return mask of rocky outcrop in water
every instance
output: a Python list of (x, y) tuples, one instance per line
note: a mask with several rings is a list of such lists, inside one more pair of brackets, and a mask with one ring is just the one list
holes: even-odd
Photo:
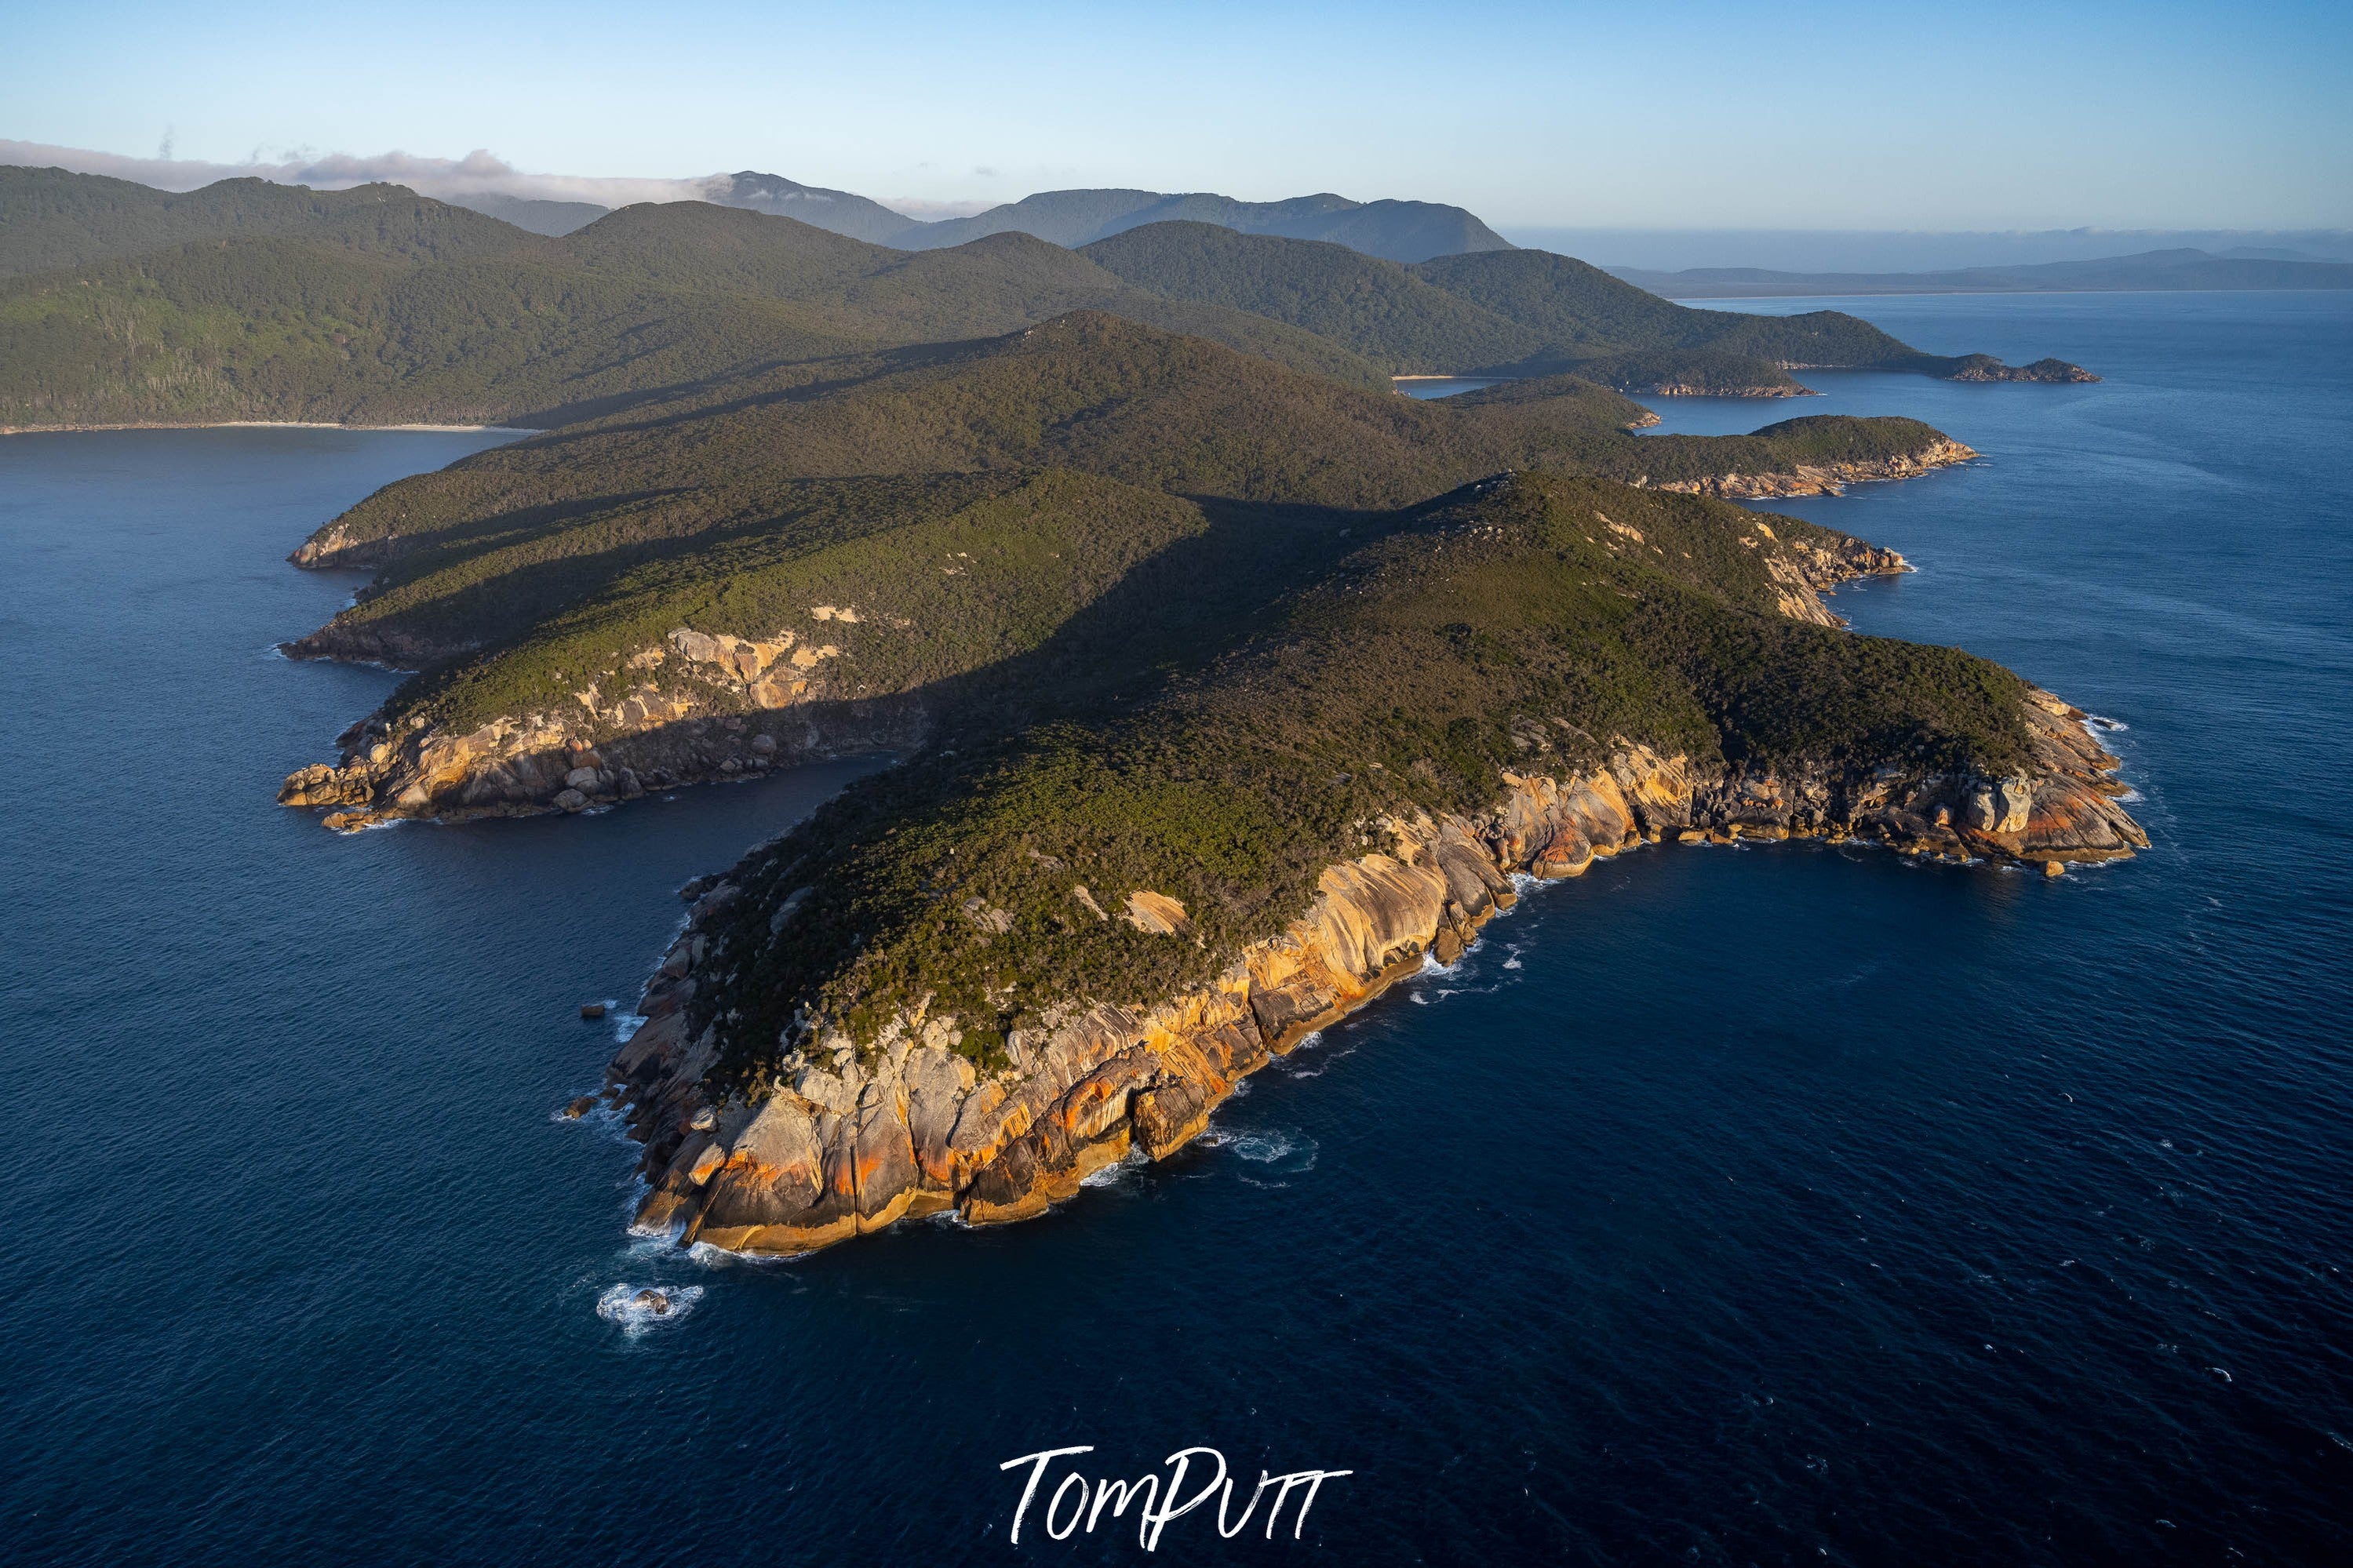
[(1651, 488), (1734, 500), (1842, 493), (1848, 484), (1911, 479), (1937, 468), (1973, 460), (1979, 454), (1961, 443), (1939, 437), (1916, 450), (1887, 458), (1841, 461), (1817, 466), (1801, 464), (1786, 472), (1727, 474), (1653, 483), (1646, 475), (1629, 481), (1639, 488)]
[[(2117, 802), (2116, 763), (2085, 731), (2083, 713), (2037, 690), (2027, 711), (2032, 771), (2004, 778), (1820, 769), (1703, 773), (1684, 759), (1623, 745), (1602, 765), (1572, 776), (1505, 775), (1506, 794), (1482, 815), (1372, 823), (1380, 848), (1324, 868), (1313, 904), (1277, 936), (1249, 945), (1210, 985), (1154, 1001), (1121, 1004), (1074, 997), (1008, 1039), (1008, 1065), (988, 1072), (960, 1052), (956, 1020), (918, 1012), (891, 1019), (868, 1047), (827, 1034), (792, 1052), (756, 1098), (708, 1093), (725, 1022), (695, 1007), (706, 924), (741, 896), (733, 880), (691, 887), (695, 907), (638, 1005), (648, 1021), (615, 1058), (607, 1078), (645, 1148), (638, 1228), (751, 1253), (802, 1253), (917, 1215), (952, 1210), (972, 1225), (1025, 1219), (1073, 1194), (1089, 1175), (1125, 1158), (1164, 1158), (1197, 1137), (1238, 1081), (1432, 960), (1451, 963), (1484, 921), (1516, 900), (1519, 877), (1564, 878), (1642, 842), (1871, 839), (1912, 856), (2056, 864), (2127, 857), (2147, 840)], [(1144, 929), (1185, 941), (1183, 907), (1147, 889), (1108, 896)]]
[(1938, 373), (1944, 379), (1968, 383), (2093, 384), (2102, 379), (2081, 366), (2052, 356), (2020, 366), (2011, 366), (1990, 355), (1977, 353), (1958, 357)]

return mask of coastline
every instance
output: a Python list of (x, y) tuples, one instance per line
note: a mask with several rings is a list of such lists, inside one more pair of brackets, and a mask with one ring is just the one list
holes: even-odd
[(458, 433), (496, 433), (529, 436), (545, 433), (538, 428), (480, 424), (421, 424), (363, 425), (320, 421), (234, 420), (217, 421), (104, 423), (47, 426), (0, 426), (0, 437), (40, 434), (137, 430), (175, 430), (239, 428), (288, 428), (340, 430), (365, 432)]
[(613, 1058), (600, 1099), (625, 1115), (648, 1186), (632, 1229), (744, 1254), (794, 1255), (949, 1209), (972, 1226), (1025, 1220), (1069, 1199), (1092, 1173), (1128, 1158), (1164, 1159), (1194, 1140), (1240, 1081), (1429, 963), (1451, 964), (1489, 919), (1516, 903), (1523, 877), (1549, 882), (1643, 843), (1863, 842), (1950, 864), (1994, 859), (2043, 869), (2128, 858), (2148, 841), (2118, 803), (2128, 792), (2083, 711), (2038, 689), (2029, 689), (2035, 773), (2004, 779), (1820, 766), (1700, 775), (1685, 759), (1624, 743), (1601, 765), (1563, 777), (1504, 774), (1504, 795), (1478, 815), (1382, 819), (1373, 826), (1386, 848), (1324, 867), (1312, 906), (1278, 934), (1246, 945), (1210, 984), (1156, 1001), (1123, 1005), (1070, 997), (1007, 1040), (1007, 1066), (985, 1072), (963, 1053), (954, 1018), (892, 1016), (864, 1047), (836, 1029), (818, 1029), (751, 1096), (705, 1093), (705, 1077), (720, 1057), (723, 1000), (696, 994), (726, 983), (700, 970), (706, 958), (726, 951), (736, 920), (764, 924), (762, 910), (739, 908), (738, 871), (689, 884), (691, 916), (631, 1010), (648, 1020)]

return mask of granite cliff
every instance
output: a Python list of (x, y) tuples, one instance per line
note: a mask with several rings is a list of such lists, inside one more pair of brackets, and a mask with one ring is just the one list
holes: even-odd
[[(1167, 1156), (1196, 1137), (1240, 1079), (1428, 963), (1447, 963), (1526, 888), (1643, 844), (1800, 839), (1871, 841), (1908, 856), (2043, 868), (2128, 857), (2147, 843), (2082, 712), (1992, 665), (1840, 631), (1815, 589), (1894, 559), (1862, 545), (1758, 563), (1775, 521), (1687, 499), (1692, 514), (1614, 516), (1641, 492), (1533, 474), (1472, 486), (1294, 595), (1250, 642), (1145, 708), (1090, 724), (927, 749), (690, 892), (693, 908), (638, 1006), (647, 1022), (613, 1059), (604, 1092), (644, 1144), (640, 1229), (745, 1252), (797, 1253), (934, 1212), (984, 1225), (1035, 1215), (1114, 1161)], [(1587, 673), (1650, 643), (1653, 617), (1700, 702), (1688, 729), (1659, 694), (1602, 698)], [(1704, 542), (1701, 529), (1731, 533), (1731, 549), (1683, 597), (1654, 574)]]
[[(1577, 877), (1597, 859), (1663, 840), (1873, 839), (1910, 855), (2016, 860), (2046, 866), (2127, 856), (2147, 840), (2116, 802), (2115, 759), (2087, 735), (2083, 714), (2045, 692), (2031, 693), (2033, 770), (2003, 778), (1820, 768), (1711, 771), (1632, 745), (1583, 773), (1504, 776), (1504, 793), (1483, 813), (1385, 817), (1368, 826), (1379, 849), (1324, 868), (1309, 907), (1276, 935), (1244, 946), (1210, 984), (1130, 1005), (1069, 997), (1008, 1039), (1005, 1065), (987, 1071), (959, 1052), (958, 1021), (918, 1009), (892, 1016), (865, 1046), (840, 1031), (816, 1031), (783, 1058), (776, 1077), (756, 1095), (713, 1093), (719, 1024), (697, 1024), (691, 1004), (712, 945), (706, 930), (743, 895), (732, 879), (698, 889), (691, 914), (638, 1004), (647, 1020), (611, 1063), (608, 1089), (645, 1147), (638, 1229), (745, 1252), (801, 1253), (915, 1216), (951, 1209), (972, 1225), (1024, 1219), (1073, 1195), (1087, 1175), (1122, 1159), (1167, 1157), (1196, 1137), (1240, 1079), (1430, 962), (1451, 963), (1487, 920), (1515, 903), (1525, 879)], [(1125, 899), (1124, 920), (1166, 941), (1185, 941), (1192, 928), (1176, 900), (1142, 889)]]

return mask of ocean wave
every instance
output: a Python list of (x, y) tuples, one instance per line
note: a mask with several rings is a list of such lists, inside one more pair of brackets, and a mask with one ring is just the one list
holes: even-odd
[(1261, 1129), (1240, 1131), (1212, 1129), (1204, 1134), (1202, 1142), (1229, 1150), (1248, 1163), (1263, 1166), (1277, 1173), (1296, 1174), (1314, 1168), (1319, 1148), (1314, 1140), (1295, 1131), (1282, 1129)]
[(1344, 1047), (1327, 1051), (1318, 1051), (1311, 1059), (1316, 1065), (1309, 1066), (1299, 1063), (1300, 1052), (1296, 1049), (1283, 1060), (1279, 1069), (1287, 1079), (1301, 1080), (1320, 1077), (1335, 1063), (1356, 1054), (1357, 1047), (1353, 1041)]
[(1134, 1146), (1121, 1159), (1090, 1173), (1081, 1180), (1082, 1188), (1105, 1188), (1124, 1185), (1151, 1163), (1150, 1156), (1141, 1146)]
[(627, 1044), (647, 1021), (647, 1016), (621, 1010), (617, 1003), (608, 1001), (606, 1005), (613, 1024), (614, 1039), (620, 1044)]
[(635, 1286), (625, 1282), (610, 1287), (599, 1296), (596, 1310), (599, 1316), (618, 1324), (632, 1337), (679, 1321), (688, 1315), (704, 1293), (702, 1287)]

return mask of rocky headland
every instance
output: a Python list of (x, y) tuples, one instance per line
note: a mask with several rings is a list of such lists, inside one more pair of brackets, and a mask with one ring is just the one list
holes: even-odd
[[(2147, 840), (2117, 802), (2116, 760), (2091, 737), (2080, 711), (2038, 689), (2027, 703), (2032, 769), (2005, 777), (1925, 773), (1905, 768), (1708, 769), (1635, 745), (1579, 773), (1504, 775), (1505, 792), (1482, 813), (1389, 816), (1366, 826), (1378, 849), (1324, 868), (1310, 907), (1278, 935), (1245, 945), (1211, 982), (1127, 1005), (1064, 996), (1008, 1038), (1000, 1066), (974, 1061), (956, 1018), (920, 1007), (893, 1016), (865, 1043), (836, 1029), (803, 1038), (756, 1093), (729, 1092), (715, 1076), (723, 1022), (695, 1006), (714, 954), (713, 928), (744, 894), (733, 878), (690, 886), (692, 911), (638, 1004), (646, 1021), (611, 1062), (606, 1091), (644, 1145), (639, 1230), (747, 1253), (800, 1254), (915, 1216), (949, 1211), (974, 1225), (1026, 1219), (1074, 1194), (1088, 1174), (1124, 1159), (1168, 1157), (1198, 1135), (1240, 1080), (1429, 963), (1451, 963), (1485, 921), (1514, 904), (1525, 879), (1577, 877), (1595, 862), (1642, 844), (1805, 839), (1875, 841), (1907, 856), (2018, 862), (2044, 868), (2129, 856)], [(1113, 890), (1100, 900), (1081, 885), (1074, 896), (1088, 908), (1173, 943), (1194, 936), (1182, 903), (1151, 889)]]
[(1783, 472), (1740, 472), (1654, 480), (1645, 474), (1629, 481), (1637, 486), (1730, 499), (1760, 499), (1842, 493), (1847, 485), (1915, 478), (1936, 469), (1974, 460), (1979, 454), (1963, 444), (1939, 436), (1911, 451), (1878, 458), (1797, 465)]
[[(583, 811), (688, 784), (747, 779), (783, 766), (912, 748), (928, 731), (925, 704), (912, 693), (864, 698), (847, 695), (827, 677), (841, 651), (835, 643), (781, 627), (754, 639), (678, 627), (660, 642), (636, 650), (623, 662), (633, 679), (608, 696), (590, 682), (562, 710), (506, 714), (458, 732), (418, 715), (379, 710), (339, 735), (340, 763), (307, 766), (289, 775), (278, 795), (282, 805), (332, 808), (322, 820), (328, 827), (348, 832), (409, 816), (451, 820)], [(292, 657), (378, 658), (374, 641), (356, 650), (322, 633), (287, 647)], [(856, 624), (855, 608), (815, 607), (836, 625)]]

